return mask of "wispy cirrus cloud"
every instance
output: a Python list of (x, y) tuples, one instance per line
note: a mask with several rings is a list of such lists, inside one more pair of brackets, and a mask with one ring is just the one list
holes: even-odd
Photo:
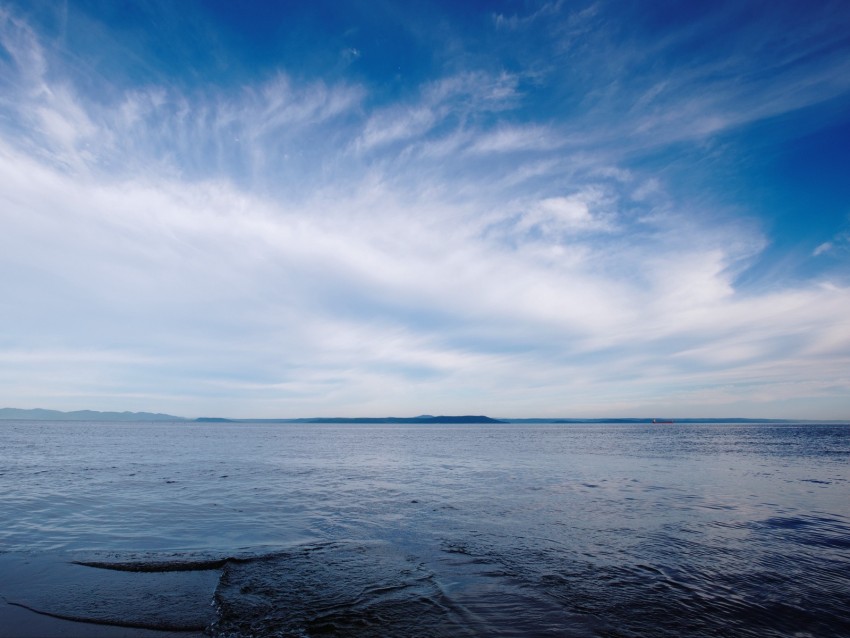
[[(622, 415), (677, 407), (699, 416), (727, 407), (742, 415), (779, 416), (770, 401), (826, 397), (824, 417), (847, 392), (849, 380), (839, 372), (850, 360), (850, 291), (839, 279), (780, 284), (760, 295), (739, 289), (736, 278), (768, 247), (769, 239), (758, 222), (673, 193), (663, 175), (630, 160), (647, 136), (654, 147), (693, 136), (673, 129), (686, 119), (698, 126), (743, 97), (740, 88), (726, 84), (716, 99), (688, 98), (677, 77), (660, 83), (651, 73), (623, 120), (607, 126), (612, 106), (566, 118), (529, 115), (531, 92), (518, 72), (470, 70), (425, 79), (396, 102), (375, 104), (367, 82), (297, 78), (282, 71), (238, 88), (143, 85), (93, 98), (76, 85), (25, 22), (6, 11), (0, 18), (5, 94), (0, 145), (0, 253), (3, 338), (0, 347), (0, 372), (9, 403), (19, 396), (43, 405), (46, 383), (57, 398), (52, 406), (166, 410), (189, 415), (280, 416), (482, 411), (499, 415)], [(741, 388), (757, 389), (748, 408)], [(547, 20), (566, 9), (557, 4), (547, 9)], [(522, 30), (520, 19), (497, 29)], [(802, 374), (808, 382), (789, 392)]]

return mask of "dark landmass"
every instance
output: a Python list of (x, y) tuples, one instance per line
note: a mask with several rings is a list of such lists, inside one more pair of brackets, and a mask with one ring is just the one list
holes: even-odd
[(305, 422), (346, 423), (399, 423), (414, 424), (418, 423), (427, 424), (432, 423), (436, 424), (495, 423), (503, 423), (505, 422), (482, 415), (466, 415), (464, 416), (430, 416), (408, 417), (393, 417), (373, 418), (369, 417), (353, 418), (309, 419)]
[(319, 423), (342, 424), (380, 424), (385, 423), (408, 424), (459, 424), (502, 423), (507, 422), (480, 415), (450, 416), (436, 416), (427, 415), (415, 417), (350, 417), (316, 418), (278, 419), (241, 419), (237, 420), (223, 419), (216, 419), (208, 417), (196, 419), (197, 422), (231, 422), (254, 423)]
[(40, 409), (1, 408), (0, 413), (0, 420), (40, 420), (63, 421), (187, 421), (182, 417), (160, 413), (138, 412), (104, 412), (88, 410), (65, 412), (56, 410)]
[(686, 418), (664, 417), (652, 417), (650, 418), (604, 418), (592, 419), (558, 418), (545, 419), (541, 418), (504, 418), (501, 422), (519, 424), (541, 424), (545, 423), (566, 424), (650, 424), (654, 422), (661, 424), (668, 422), (687, 424), (738, 423), (791, 423), (810, 422), (803, 419), (774, 419), (752, 418)]

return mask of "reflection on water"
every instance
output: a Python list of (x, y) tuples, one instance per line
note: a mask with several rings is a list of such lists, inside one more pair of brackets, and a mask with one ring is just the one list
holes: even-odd
[[(5, 600), (56, 615), (129, 626), (200, 629), (217, 636), (717, 636), (850, 636), (850, 506), (847, 498), (850, 427), (839, 425), (329, 425), (0, 423), (0, 443), (8, 460), (0, 470), (0, 560), (18, 574), (0, 587)], [(146, 592), (158, 592), (161, 603), (152, 606)]]

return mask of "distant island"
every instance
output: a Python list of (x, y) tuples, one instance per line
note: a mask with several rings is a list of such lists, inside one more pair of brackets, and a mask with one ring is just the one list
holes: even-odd
[(189, 421), (186, 418), (167, 414), (143, 412), (105, 412), (89, 410), (83, 410), (66, 412), (46, 409), (32, 409), (0, 408), (0, 420), (44, 420), (69, 421)]
[(495, 423), (505, 423), (507, 422), (480, 415), (450, 416), (438, 416), (425, 415), (414, 417), (342, 417), (320, 418), (274, 419), (226, 419), (211, 417), (202, 417), (195, 420), (197, 422), (213, 423), (226, 422), (272, 423), (320, 423), (343, 424), (378, 424), (385, 423), (408, 424), (454, 424)]

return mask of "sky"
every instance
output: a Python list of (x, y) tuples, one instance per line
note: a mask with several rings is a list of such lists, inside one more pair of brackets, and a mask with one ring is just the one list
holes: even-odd
[(0, 407), (168, 412), (176, 415), (250, 418), (470, 414), (510, 417), (692, 417), (850, 419), (850, 6), (844, 1), (518, 1), (468, 2), (148, 0), (0, 1)]

